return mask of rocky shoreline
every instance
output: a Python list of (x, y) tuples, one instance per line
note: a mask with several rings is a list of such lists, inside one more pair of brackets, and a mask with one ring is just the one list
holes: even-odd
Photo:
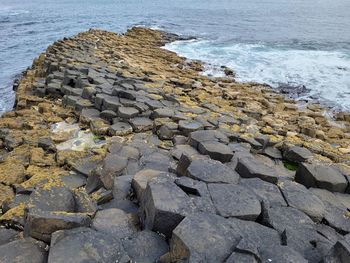
[(0, 262), (200, 262), (349, 262), (350, 251), (350, 113), (340, 113), (333, 119), (328, 119), (320, 105), (310, 104), (301, 109), (291, 100), (262, 85), (237, 83), (229, 76), (225, 78), (211, 78), (201, 75), (202, 65), (199, 61), (190, 61), (162, 48), (165, 43), (176, 40), (176, 35), (143, 28), (134, 28), (121, 35), (99, 30), (92, 30), (56, 42), (37, 58), (18, 83), (15, 109), (0, 118), (1, 159), (0, 166)]

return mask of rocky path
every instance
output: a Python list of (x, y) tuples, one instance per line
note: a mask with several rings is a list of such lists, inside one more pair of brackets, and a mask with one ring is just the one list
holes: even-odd
[[(320, 105), (308, 105), (303, 108), (264, 86), (252, 83), (245, 84), (237, 83), (231, 78), (209, 78), (200, 74), (202, 67), (199, 61), (189, 61), (159, 47), (168, 41), (176, 40), (177, 36), (153, 30), (133, 28), (123, 36), (95, 29), (53, 44), (36, 60), (18, 84), (16, 108), (0, 118), (0, 207), (0, 262), (48, 262), (53, 263), (66, 262), (194, 262), (292, 262), (350, 262), (350, 114), (340, 113), (333, 119), (329, 119)], [(56, 127), (65, 127), (59, 133)]]

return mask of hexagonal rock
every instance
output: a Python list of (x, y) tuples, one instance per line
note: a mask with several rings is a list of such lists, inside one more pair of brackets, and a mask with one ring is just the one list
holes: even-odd
[(278, 175), (274, 169), (257, 160), (258, 159), (248, 156), (244, 156), (240, 158), (239, 159), (236, 168), (236, 170), (242, 178), (252, 178), (256, 177), (268, 182), (273, 183), (277, 183), (278, 179)]
[(216, 142), (202, 142), (200, 143), (199, 144), (198, 149), (201, 154), (208, 155), (213, 159), (216, 160), (223, 162), (223, 163), (228, 162), (232, 159), (233, 155), (233, 153), (231, 149), (226, 145), (222, 143)]
[(218, 161), (212, 160), (207, 160), (199, 159), (197, 160), (193, 160), (187, 169), (186, 175), (191, 178), (209, 183), (225, 183), (238, 184), (240, 176), (233, 170), (227, 166)]
[(193, 132), (189, 135), (189, 144), (195, 148), (197, 149), (200, 142), (211, 142), (215, 141), (220, 142), (226, 143), (225, 144), (229, 142), (229, 140), (226, 135), (225, 135), (219, 131), (213, 130), (201, 130)]
[(160, 118), (164, 118), (168, 117), (170, 118), (174, 116), (175, 114), (174, 110), (173, 110), (169, 108), (158, 108), (160, 109), (155, 109), (151, 115), (152, 120), (153, 119)]
[(39, 209), (45, 211), (57, 211), (74, 212), (75, 208), (75, 201), (74, 197), (72, 193), (68, 188), (64, 187), (52, 187), (49, 189), (37, 189), (31, 193), (29, 202), (31, 207)]
[(235, 217), (248, 220), (255, 220), (260, 215), (261, 211), (261, 207), (260, 202), (255, 194), (249, 189), (245, 187), (240, 185), (226, 184), (208, 184), (208, 189), (212, 198), (213, 203), (216, 209), (221, 216), (226, 217)]
[(313, 156), (313, 154), (307, 149), (303, 147), (296, 146), (292, 146), (283, 153), (283, 157), (289, 161), (297, 163), (300, 163), (305, 161)]
[(275, 205), (283, 206), (287, 206), (287, 205), (281, 193), (281, 192), (277, 186), (271, 183), (269, 183), (258, 178), (251, 178), (247, 179), (241, 179), (240, 184), (248, 188), (256, 194), (259, 200), (264, 202), (265, 205), (272, 206), (277, 206)]
[(203, 129), (204, 127), (202, 123), (196, 121), (190, 120), (180, 120), (178, 124), (179, 124), (179, 129), (181, 132), (182, 130), (184, 134), (187, 135), (192, 132)]
[(111, 262), (126, 263), (130, 262), (130, 259), (126, 253), (119, 238), (114, 236), (99, 232), (90, 228), (77, 228), (69, 230), (61, 230), (56, 232), (52, 235), (50, 251), (49, 252), (48, 263), (63, 263), (72, 262), (76, 263), (91, 262)]
[(132, 127), (135, 132), (142, 132), (150, 130), (153, 128), (153, 120), (152, 122), (149, 118), (143, 117), (138, 117), (130, 119), (128, 121)]
[(158, 177), (148, 182), (146, 189), (143, 195), (140, 208), (141, 214), (141, 220), (145, 229), (149, 229), (163, 234), (168, 237), (170, 237), (173, 230), (183, 219), (188, 214), (194, 210), (194, 206), (187, 194), (183, 191), (175, 184), (167, 179), (158, 180)]
[(84, 226), (89, 226), (91, 222), (90, 218), (87, 214), (79, 213), (70, 213), (59, 211), (44, 211), (37, 209), (30, 209), (26, 214), (26, 221), (25, 228), (27, 233), (32, 237), (46, 242), (50, 242), (51, 234), (58, 230), (69, 229)]
[(134, 226), (130, 216), (122, 210), (113, 208), (102, 210), (97, 212), (93, 220), (92, 224), (92, 228), (107, 235), (111, 235), (122, 239), (130, 236), (134, 234), (137, 230), (136, 226)]
[(124, 136), (132, 133), (132, 129), (131, 125), (125, 122), (117, 122), (115, 123), (109, 127), (108, 134), (111, 136)]
[(90, 121), (94, 120), (99, 119), (100, 111), (97, 110), (92, 108), (85, 108), (87, 109), (83, 109), (80, 115), (79, 120), (81, 122), (85, 124), (89, 124), (90, 122)]
[(139, 112), (136, 108), (130, 107), (119, 107), (117, 113), (118, 117), (125, 119), (129, 119), (135, 117), (139, 114)]
[(348, 262), (350, 258), (350, 245), (348, 242), (342, 241), (340, 241), (336, 243), (323, 259), (322, 263), (333, 263), (337, 262), (342, 263)]
[(163, 255), (167, 253), (169, 249), (168, 245), (164, 238), (156, 233), (151, 231), (145, 230), (144, 231), (138, 232), (128, 239), (123, 240), (124, 249), (127, 253), (133, 262), (151, 263), (158, 262), (159, 258)]
[(123, 171), (126, 167), (128, 162), (128, 159), (115, 154), (107, 154), (107, 155), (103, 161), (103, 163), (100, 171), (98, 171), (100, 178), (104, 185), (106, 189), (112, 189), (113, 185), (114, 177), (117, 176), (121, 175)]
[(101, 118), (110, 122), (115, 118), (117, 117), (117, 114), (113, 111), (109, 110), (105, 110), (101, 112), (100, 115)]
[(3, 263), (26, 262), (27, 263), (42, 263), (46, 262), (47, 257), (47, 253), (45, 249), (45, 243), (36, 240), (31, 238), (25, 238), (23, 239), (17, 240), (0, 246), (0, 262)]
[(173, 262), (178, 262), (181, 260), (185, 260), (192, 263), (199, 262), (213, 263), (222, 262), (229, 257), (233, 249), (238, 243), (241, 238), (240, 232), (236, 232), (231, 226), (229, 220), (219, 216), (211, 214), (193, 214), (188, 216), (174, 229), (172, 237), (170, 241), (170, 254)]
[(151, 169), (143, 169), (135, 174), (132, 180), (131, 184), (135, 192), (136, 196), (139, 199), (137, 200), (142, 200), (143, 194), (146, 189), (148, 181), (153, 178), (160, 176), (164, 176), (168, 173), (165, 172)]
[(343, 174), (339, 171), (331, 166), (310, 164), (305, 163), (301, 163), (299, 166), (295, 176), (295, 180), (309, 188), (310, 187), (315, 187), (325, 189), (334, 192), (345, 192), (348, 185), (348, 182)]

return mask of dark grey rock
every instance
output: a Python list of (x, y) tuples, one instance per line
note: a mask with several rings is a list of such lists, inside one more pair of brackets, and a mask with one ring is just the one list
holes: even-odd
[(123, 106), (122, 105), (120, 102), (118, 97), (106, 96), (104, 96), (101, 110), (111, 110), (115, 112), (117, 112), (119, 107)]
[(96, 93), (97, 92), (95, 87), (91, 86), (87, 86), (83, 88), (82, 94), (82, 98), (87, 99), (91, 99)]
[(179, 130), (183, 132), (186, 135), (190, 134), (192, 132), (203, 129), (204, 128), (202, 123), (196, 121), (188, 120), (180, 120), (179, 123)]
[(76, 160), (78, 161), (72, 162), (70, 164), (71, 168), (75, 171), (87, 177), (88, 177), (92, 174), (95, 169), (101, 162), (101, 160), (97, 158), (94, 158), (94, 156), (89, 156)]
[(238, 243), (241, 238), (240, 232), (236, 232), (231, 226), (231, 223), (226, 219), (217, 215), (205, 214), (194, 214), (186, 217), (174, 230), (170, 242), (170, 254), (173, 261), (178, 262), (181, 260), (187, 260), (184, 262), (204, 262), (211, 263), (222, 262), (228, 258), (232, 252), (233, 249)]
[(298, 168), (296, 173), (295, 180), (309, 188), (310, 187), (315, 187), (319, 188), (326, 189), (333, 192), (345, 192), (348, 185), (348, 182), (342, 173), (341, 173), (336, 169), (330, 166), (301, 163)]
[(85, 123), (83, 124), (88, 124), (93, 120), (97, 120), (99, 117), (100, 113), (101, 112), (93, 108), (86, 108), (85, 110), (84, 108), (80, 114), (80, 119), (79, 117), (80, 122)]
[(295, 182), (289, 181), (285, 181), (278, 184), (289, 206), (296, 208), (303, 212), (312, 218), (314, 221), (319, 222), (322, 220), (325, 214), (325, 207), (322, 201), (315, 195), (309, 191), (302, 185)]
[(62, 263), (73, 262), (77, 263), (90, 262), (99, 262), (114, 263), (112, 262), (126, 263), (130, 262), (130, 258), (127, 255), (118, 237), (114, 237), (101, 232), (96, 231), (90, 228), (78, 228), (70, 230), (64, 230), (55, 232), (52, 236), (50, 249), (48, 263)]
[(128, 121), (132, 127), (134, 131), (135, 132), (142, 132), (150, 130), (153, 128), (153, 123), (150, 119), (143, 117), (138, 117), (130, 119)]
[(58, 230), (69, 229), (84, 226), (89, 226), (91, 222), (90, 218), (87, 214), (79, 213), (70, 213), (59, 211), (44, 211), (37, 209), (29, 209), (26, 215), (26, 220), (25, 229), (28, 234), (32, 237), (46, 242), (50, 242), (51, 234)]
[(288, 246), (282, 246), (278, 244), (274, 245), (276, 246), (273, 246), (266, 248), (260, 250), (259, 252), (262, 262), (268, 262), (299, 263), (308, 263), (309, 261), (303, 257), (300, 253), (296, 251), (292, 248)]
[(134, 175), (131, 183), (134, 190), (137, 198), (139, 199), (137, 200), (142, 200), (144, 192), (145, 192), (147, 185), (148, 181), (152, 179), (153, 178), (161, 176), (165, 176), (168, 174), (166, 173), (167, 172), (150, 169), (143, 169)]
[(229, 142), (229, 140), (226, 135), (225, 135), (219, 131), (215, 130), (201, 130), (193, 132), (189, 135), (189, 144), (195, 148), (198, 148), (199, 144), (199, 143), (208, 142), (220, 142), (225, 143), (225, 144)]
[(102, 210), (97, 212), (93, 220), (92, 224), (92, 228), (107, 235), (111, 235), (122, 239), (130, 236), (137, 231), (136, 227), (133, 223), (131, 217), (122, 210), (113, 208), (109, 209)]
[(228, 184), (208, 184), (208, 188), (213, 201), (214, 206), (220, 215), (224, 217), (235, 217), (248, 220), (256, 220), (261, 212), (261, 206), (259, 201), (256, 195), (248, 188), (244, 187), (240, 185)]
[(201, 154), (208, 155), (213, 159), (216, 160), (223, 162), (223, 163), (228, 162), (232, 159), (233, 155), (233, 153), (231, 149), (226, 145), (222, 143), (216, 142), (202, 142), (200, 143), (199, 144), (198, 149)]
[(32, 192), (30, 196), (30, 201), (31, 207), (39, 209), (45, 211), (57, 211), (74, 212), (75, 208), (75, 201), (74, 197), (72, 193), (68, 188), (64, 187), (52, 187), (49, 189), (37, 189)]
[(323, 259), (322, 263), (345, 263), (349, 261), (350, 257), (350, 244), (347, 243), (343, 241), (340, 241), (336, 243)]
[(199, 154), (198, 151), (189, 145), (183, 144), (178, 144), (180, 145), (176, 145), (171, 151), (172, 156), (176, 159), (179, 160), (183, 154), (187, 156), (197, 155)]
[(169, 251), (168, 245), (163, 237), (151, 231), (144, 230), (135, 234), (131, 237), (123, 241), (124, 248), (127, 253), (133, 262), (151, 263), (158, 262), (159, 258), (163, 255)]
[(285, 159), (292, 162), (299, 163), (303, 162), (312, 157), (313, 155), (309, 150), (303, 147), (295, 146), (293, 146), (291, 147), (285, 151), (283, 155)]
[(103, 162), (101, 170), (99, 174), (100, 174), (100, 178), (104, 185), (106, 189), (112, 189), (115, 175), (116, 176), (121, 176), (123, 171), (126, 167), (128, 162), (128, 159), (115, 154), (107, 154)]
[(120, 118), (127, 119), (129, 119), (135, 117), (139, 114), (139, 112), (136, 108), (130, 107), (119, 107), (117, 114)]
[(255, 255), (248, 253), (233, 252), (225, 262), (226, 263), (238, 263), (236, 262), (243, 263), (259, 263), (258, 259), (256, 259)]
[(267, 147), (263, 150), (263, 154), (271, 158), (276, 159), (282, 159), (282, 154), (280, 150), (275, 147)]
[(155, 119), (158, 118), (170, 118), (174, 116), (175, 114), (174, 110), (169, 108), (157, 108), (159, 109), (155, 109), (151, 115), (151, 118)]
[(131, 125), (125, 122), (115, 122), (114, 124), (110, 126), (109, 131), (109, 135), (112, 136), (124, 136), (132, 133), (132, 129)]
[(236, 168), (236, 170), (242, 178), (252, 178), (256, 177), (268, 182), (273, 183), (277, 183), (278, 179), (278, 175), (274, 169), (270, 167), (259, 161), (255, 158), (247, 156), (243, 156), (242, 158), (239, 158)]
[(164, 180), (156, 180), (159, 178), (155, 178), (149, 181), (141, 201), (141, 220), (144, 228), (147, 229), (164, 234), (165, 236), (170, 237), (173, 230), (184, 218), (184, 217), (194, 210), (194, 206), (187, 194), (183, 191), (174, 183), (166, 179)]
[(251, 145), (247, 143), (229, 143), (228, 145), (233, 152), (236, 153), (244, 152), (245, 153), (250, 153), (251, 147)]
[(31, 238), (26, 238), (17, 240), (0, 246), (0, 262), (5, 263), (23, 262), (30, 263), (45, 263), (47, 259), (47, 253), (45, 249), (45, 245), (44, 243)]
[(76, 189), (73, 191), (75, 202), (75, 212), (80, 213), (84, 213), (89, 215), (92, 216), (96, 213), (97, 209), (97, 203), (89, 197), (88, 193), (87, 192), (84, 188), (78, 188), (80, 189)]
[(19, 232), (16, 231), (12, 229), (0, 228), (0, 246), (13, 241), (17, 239), (19, 239)]
[(281, 193), (281, 192), (277, 186), (271, 183), (266, 182), (258, 178), (252, 178), (248, 179), (241, 179), (240, 184), (248, 188), (257, 195), (257, 196), (259, 200), (264, 202), (265, 205), (272, 206), (277, 206), (275, 205), (283, 206), (287, 206), (287, 205)]
[(101, 112), (100, 115), (101, 118), (106, 120), (110, 122), (112, 122), (113, 119), (117, 117), (117, 114), (113, 111), (109, 110), (105, 110)]

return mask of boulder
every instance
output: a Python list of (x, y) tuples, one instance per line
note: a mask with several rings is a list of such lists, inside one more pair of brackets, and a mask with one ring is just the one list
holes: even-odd
[(137, 200), (142, 200), (143, 195), (146, 189), (148, 181), (153, 178), (160, 176), (166, 176), (167, 174), (166, 172), (150, 169), (143, 169), (135, 174), (132, 180), (132, 182), (131, 184), (135, 192), (136, 196), (139, 199)]
[(153, 123), (149, 118), (143, 117), (137, 117), (133, 118), (128, 120), (128, 121), (132, 127), (135, 133), (136, 132), (142, 132), (150, 130), (153, 128)]
[(61, 230), (56, 232), (52, 235), (51, 244), (48, 260), (48, 263), (63, 263), (72, 262), (76, 263), (91, 262), (111, 262), (126, 263), (130, 262), (130, 259), (126, 253), (119, 238), (111, 235), (107, 235), (90, 228), (77, 228), (69, 230)]
[(92, 227), (99, 232), (105, 233), (106, 235), (110, 235), (114, 237), (120, 238), (120, 239), (132, 236), (136, 232), (137, 228), (133, 223), (131, 219), (130, 215), (126, 214), (123, 210), (113, 208), (102, 210), (97, 212), (95, 217), (92, 223)]
[(208, 155), (213, 159), (216, 160), (223, 162), (223, 163), (228, 162), (232, 159), (233, 155), (233, 153), (231, 149), (226, 145), (222, 143), (216, 142), (200, 142), (198, 146), (198, 150), (201, 154)]
[(279, 177), (275, 169), (272, 168), (257, 160), (256, 158), (248, 156), (244, 156), (240, 158), (239, 158), (237, 163), (236, 170), (242, 178), (252, 178), (256, 177), (268, 182), (273, 183), (277, 183)]
[(122, 175), (123, 171), (126, 167), (128, 162), (128, 158), (122, 157), (118, 155), (109, 153), (109, 155), (108, 153), (103, 161), (101, 169), (99, 172), (100, 178), (104, 185), (106, 189), (112, 189), (115, 175), (116, 176), (118, 176)]
[(307, 190), (304, 186), (295, 182), (289, 181), (285, 181), (278, 184), (289, 206), (296, 208), (309, 216), (316, 222), (320, 222), (323, 218), (325, 214), (325, 207), (322, 201), (315, 195), (311, 192)]
[(194, 210), (194, 206), (187, 194), (173, 182), (166, 178), (154, 178), (148, 182), (146, 189), (143, 195), (140, 208), (141, 220), (144, 228), (147, 229), (164, 234), (165, 236), (170, 237), (174, 228), (184, 219), (184, 217)]
[(235, 217), (247, 220), (256, 220), (261, 212), (261, 206), (259, 201), (257, 197), (250, 189), (240, 185), (228, 184), (208, 184), (208, 188), (214, 205), (219, 215), (226, 217)]
[(191, 132), (189, 136), (189, 144), (193, 147), (197, 149), (199, 145), (199, 143), (210, 142), (221, 142), (226, 144), (230, 141), (229, 140), (226, 135), (225, 135), (219, 131), (215, 130), (198, 130), (200, 131)]
[(47, 259), (47, 253), (45, 249), (45, 245), (44, 243), (31, 238), (26, 238), (17, 240), (11, 242), (0, 246), (0, 263), (13, 263), (17, 262), (36, 263), (45, 263)]
[(340, 192), (344, 193), (348, 185), (348, 181), (342, 173), (333, 167), (324, 165), (318, 165), (305, 163), (301, 163), (299, 166), (295, 176), (295, 180), (309, 188), (310, 187), (315, 187), (325, 189), (334, 192)]
[(208, 183), (225, 183), (238, 184), (240, 176), (233, 170), (227, 166), (218, 161), (212, 160), (206, 160), (200, 159), (192, 161), (190, 165), (188, 166), (186, 174), (188, 177)]
[(117, 121), (119, 122), (114, 122), (114, 124), (110, 126), (108, 133), (111, 136), (124, 136), (132, 133), (132, 129), (131, 125), (125, 122), (121, 122)]
[(309, 150), (303, 147), (296, 146), (292, 146), (283, 153), (283, 157), (289, 161), (292, 162), (299, 163), (304, 162), (308, 159), (312, 157), (313, 155)]
[(168, 245), (164, 238), (158, 234), (147, 230), (135, 233), (132, 237), (123, 240), (124, 249), (127, 253), (132, 261), (132, 262), (153, 263), (158, 261), (162, 255), (166, 254), (169, 250)]

